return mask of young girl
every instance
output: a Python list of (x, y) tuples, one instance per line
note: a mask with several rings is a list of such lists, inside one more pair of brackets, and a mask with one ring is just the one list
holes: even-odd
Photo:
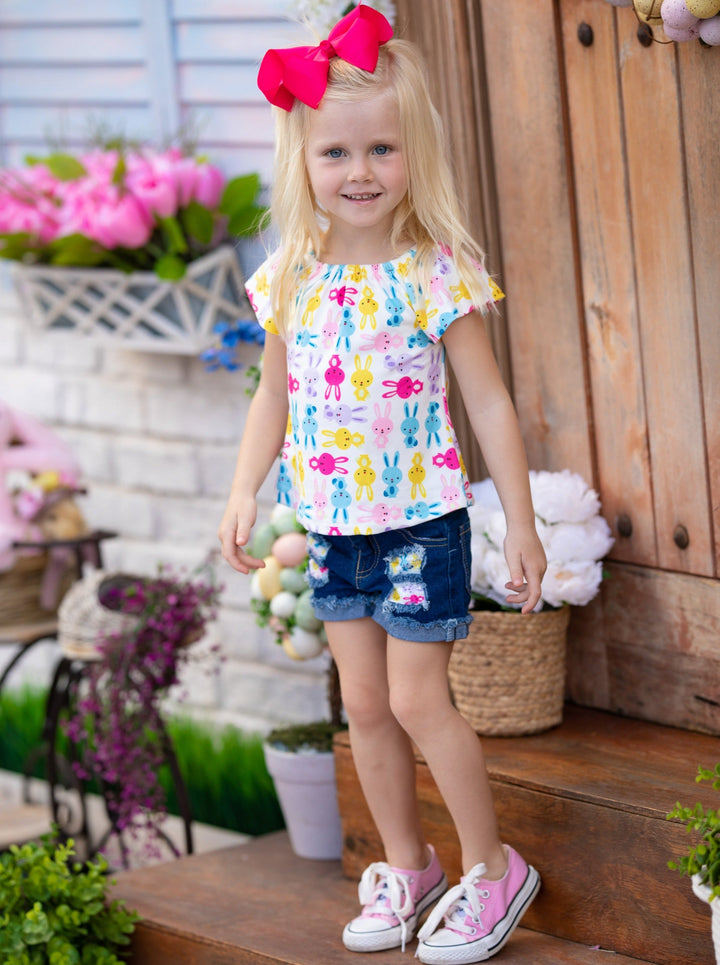
[[(481, 265), (482, 254), (462, 226), (439, 119), (430, 101), (422, 64), (413, 45), (393, 38), (391, 26), (377, 11), (361, 5), (341, 20), (319, 47), (267, 52), (257, 83), (277, 108), (277, 157), (271, 213), (282, 243), (248, 282), (248, 293), (267, 336), (261, 380), (248, 414), (230, 497), (219, 531), (226, 560), (243, 574), (264, 565), (246, 550), (256, 513), (256, 492), (282, 449), (279, 498), (292, 504), (308, 532), (309, 582), (339, 670), (355, 765), (386, 854), (363, 873), (359, 889), (362, 911), (342, 932), (346, 948), (360, 952), (406, 946), (423, 912), (440, 899), (419, 934), (418, 958), (426, 963), (485, 961), (503, 946), (539, 888), (539, 875), (512, 848), (500, 842), (480, 740), (450, 702), (446, 671), (453, 641), (466, 637), (469, 621), (470, 529), (467, 510), (472, 498), (446, 401), (445, 353), (452, 363), (471, 422), (503, 504), (507, 522), (508, 601), (528, 613), (537, 605), (546, 560), (534, 526), (526, 458), (514, 410), (495, 363), (482, 316), (501, 295)], [(416, 797), (413, 740), (428, 764), (458, 831), (465, 875), (450, 891), (433, 847), (423, 839)]]

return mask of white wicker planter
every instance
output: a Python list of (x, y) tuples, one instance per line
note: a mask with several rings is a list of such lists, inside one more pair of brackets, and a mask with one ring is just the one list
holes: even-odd
[(699, 874), (692, 877), (692, 889), (696, 896), (706, 903), (710, 905), (712, 915), (711, 924), (712, 936), (715, 952), (716, 964), (720, 965), (720, 897), (710, 901), (711, 889), (706, 885), (701, 883)]
[(189, 264), (184, 278), (176, 282), (163, 281), (152, 272), (125, 272), (111, 269), (16, 265), (14, 277), (19, 298), (29, 321), (41, 329), (71, 332), (107, 344), (146, 351), (195, 355), (213, 343), (213, 326), (220, 321), (233, 323), (239, 318), (251, 318), (251, 313), (244, 289), (244, 281), (234, 249), (229, 246), (222, 246)]

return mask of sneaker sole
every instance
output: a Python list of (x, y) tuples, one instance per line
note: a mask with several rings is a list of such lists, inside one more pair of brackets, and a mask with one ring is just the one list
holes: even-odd
[[(352, 932), (349, 925), (344, 928), (342, 939), (346, 949), (356, 952), (370, 952), (393, 949), (402, 946), (401, 930), (400, 926), (379, 930), (375, 932)], [(415, 914), (407, 922), (406, 946), (413, 939), (420, 919), (433, 903), (438, 900), (447, 889), (447, 880), (444, 874), (440, 882), (420, 900)]]
[(528, 873), (522, 886), (511, 903), (505, 916), (495, 927), (491, 933), (476, 941), (450, 946), (434, 946), (422, 941), (418, 947), (417, 956), (422, 965), (471, 965), (488, 960), (500, 951), (509, 939), (529, 906), (539, 891), (541, 883), (540, 876), (534, 867), (528, 865)]

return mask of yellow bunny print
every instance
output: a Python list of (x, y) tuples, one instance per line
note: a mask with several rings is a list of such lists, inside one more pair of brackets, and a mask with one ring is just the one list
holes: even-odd
[(363, 493), (363, 489), (367, 488), (367, 499), (373, 501), (373, 491), (372, 486), (376, 478), (376, 473), (372, 467), (370, 458), (366, 455), (362, 455), (357, 458), (357, 463), (359, 467), (354, 474), (354, 478), (358, 486), (356, 493), (356, 500), (361, 500)]
[(412, 483), (411, 492), (411, 499), (416, 500), (419, 496), (426, 497), (427, 493), (424, 481), (426, 474), (426, 470), (422, 464), (423, 458), (421, 453), (414, 453), (412, 460), (412, 466), (408, 471), (408, 477)]
[(356, 400), (361, 402), (366, 401), (370, 394), (368, 387), (375, 380), (371, 370), (372, 357), (368, 354), (363, 367), (360, 355), (356, 353), (355, 358), (355, 370), (352, 374), (350, 380), (354, 388), (354, 392)]
[(320, 294), (323, 286), (319, 286), (316, 290), (315, 294), (308, 299), (306, 308), (302, 315), (301, 324), (304, 326), (312, 326), (314, 315), (321, 302)]
[(367, 277), (367, 271), (366, 267), (359, 265), (348, 265), (348, 277), (350, 281), (357, 284)]
[(376, 328), (376, 319), (375, 315), (379, 306), (377, 300), (375, 300), (373, 291), (370, 287), (366, 285), (363, 290), (363, 297), (358, 304), (358, 308), (363, 317), (360, 323), (360, 329), (362, 330), (368, 322), (374, 331)]

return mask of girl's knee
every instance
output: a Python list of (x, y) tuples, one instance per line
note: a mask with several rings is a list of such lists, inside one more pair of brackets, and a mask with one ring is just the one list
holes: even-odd
[(353, 682), (342, 686), (343, 707), (350, 723), (363, 729), (381, 724), (392, 716), (387, 692), (381, 688), (368, 687)]

